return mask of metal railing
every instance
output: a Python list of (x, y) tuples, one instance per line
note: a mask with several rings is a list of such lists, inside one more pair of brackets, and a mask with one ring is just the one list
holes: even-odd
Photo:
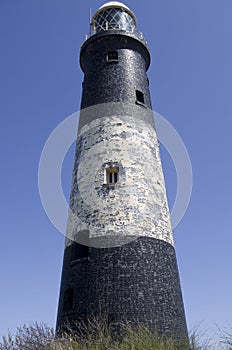
[[(124, 32), (126, 33), (135, 35), (136, 37), (142, 41), (147, 45), (147, 42), (142, 32), (136, 30), (132, 31), (127, 31), (123, 29)], [(101, 31), (97, 31), (96, 29), (91, 29), (91, 31), (87, 34), (85, 36), (85, 41), (89, 39), (92, 36), (98, 33), (105, 32), (103, 31), (108, 31), (109, 29), (103, 29), (103, 27)], [(119, 28), (115, 29), (110, 29), (111, 30), (123, 30)]]

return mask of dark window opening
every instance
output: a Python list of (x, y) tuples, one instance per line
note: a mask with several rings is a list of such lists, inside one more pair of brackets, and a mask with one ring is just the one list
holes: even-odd
[(72, 261), (89, 257), (89, 230), (81, 230), (83, 231), (79, 231), (74, 237), (74, 241), (71, 246), (71, 261)]
[(136, 102), (138, 102), (144, 104), (145, 104), (144, 95), (141, 91), (137, 90), (136, 91)]
[(72, 246), (71, 259), (72, 261), (88, 257), (89, 253), (89, 247), (85, 245), (84, 245), (75, 242), (71, 244), (73, 245)]
[(72, 288), (70, 288), (66, 290), (64, 294), (63, 305), (63, 312), (66, 312), (72, 310), (73, 306), (73, 303), (74, 293)]
[(112, 52), (108, 52), (107, 56), (107, 60), (110, 61), (118, 61), (118, 52), (116, 51), (110, 51)]
[(119, 176), (119, 168), (117, 167), (109, 167), (107, 168), (106, 169), (106, 183), (109, 184), (116, 184), (118, 182)]

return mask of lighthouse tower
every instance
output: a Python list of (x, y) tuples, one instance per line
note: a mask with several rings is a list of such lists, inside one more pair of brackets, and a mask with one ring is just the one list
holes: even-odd
[(63, 266), (57, 322), (57, 329), (62, 328), (67, 322), (71, 325), (79, 321), (84, 321), (93, 316), (106, 316), (110, 323), (127, 322), (145, 325), (165, 336), (171, 336), (178, 340), (187, 337), (187, 331), (177, 265), (164, 180), (153, 116), (147, 74), (150, 63), (150, 55), (148, 47), (141, 33), (136, 31), (136, 18), (133, 12), (122, 3), (113, 1), (102, 5), (93, 16), (91, 23), (91, 33), (81, 47), (80, 58), (80, 65), (84, 73), (81, 107), (73, 175)]

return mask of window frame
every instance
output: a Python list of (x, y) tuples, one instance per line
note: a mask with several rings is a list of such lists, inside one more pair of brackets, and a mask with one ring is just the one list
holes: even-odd
[(135, 91), (136, 95), (136, 104), (138, 104), (144, 106), (145, 106), (145, 94), (140, 90), (136, 89)]
[(119, 181), (119, 167), (117, 166), (109, 166), (105, 168), (105, 184), (109, 186), (115, 186)]
[[(115, 62), (117, 63), (118, 61), (119, 63), (118, 52), (117, 50), (112, 50), (114, 51), (108, 51), (106, 57), (108, 63)], [(110, 54), (111, 56), (112, 54), (116, 54), (116, 57), (114, 57), (110, 58)]]

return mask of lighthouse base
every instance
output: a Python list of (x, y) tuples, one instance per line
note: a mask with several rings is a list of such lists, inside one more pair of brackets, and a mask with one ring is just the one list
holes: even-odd
[(57, 330), (62, 329), (67, 324), (76, 324), (80, 321), (85, 322), (92, 317), (106, 317), (109, 322), (136, 325), (143, 325), (160, 335), (179, 341), (187, 339), (187, 330), (175, 251), (173, 246), (165, 241), (146, 237), (140, 237), (128, 244), (112, 248), (89, 248), (79, 245), (79, 249), (83, 248), (84, 253), (77, 258), (73, 259), (73, 247), (76, 243), (67, 246), (64, 255), (64, 259), (57, 324)]

